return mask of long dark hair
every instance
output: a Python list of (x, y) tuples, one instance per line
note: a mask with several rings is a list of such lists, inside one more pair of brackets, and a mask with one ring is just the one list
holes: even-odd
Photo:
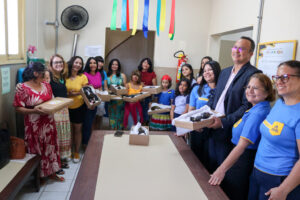
[(190, 64), (184, 64), (181, 68), (181, 72), (180, 79), (185, 78), (185, 76), (184, 78), (182, 73), (183, 69), (182, 71), (183, 67), (188, 67), (190, 69), (191, 73), (189, 76), (191, 76), (189, 78), (190, 82), (192, 82), (194, 78), (193, 68), (192, 67)]
[(24, 70), (22, 75), (23, 81), (24, 82), (32, 80), (35, 80), (37, 78), (34, 74), (34, 72), (41, 73), (45, 72), (45, 67), (42, 63), (38, 62), (34, 62), (30, 64), (24, 69), (26, 70)]
[[(95, 58), (97, 62), (97, 66), (98, 66), (98, 62), (100, 62), (104, 63), (104, 60), (102, 56), (96, 56)], [(104, 66), (101, 66), (103, 67), (99, 70), (98, 68), (99, 73), (100, 72), (102, 80), (104, 80), (105, 76), (104, 75)]]
[(179, 92), (179, 87), (182, 82), (186, 82), (188, 87), (187, 88), (187, 89), (184, 94), (184, 96), (188, 95), (190, 91), (190, 80), (189, 80), (185, 78), (182, 79), (177, 83), (175, 91), (175, 96), (177, 96), (181, 95), (180, 90)]
[(93, 57), (89, 57), (85, 65), (84, 72), (90, 73), (91, 72), (90, 65), (91, 60), (95, 60), (97, 67), (95, 72), (98, 72), (98, 67), (97, 60)]
[(146, 71), (150, 73), (153, 72), (153, 67), (152, 62), (150, 58), (143, 58), (140, 62), (138, 66), (138, 70), (141, 72), (143, 68), (142, 67), (143, 62), (146, 61), (148, 62), (149, 66), (148, 71)]
[(108, 75), (108, 77), (112, 75), (113, 74), (112, 67), (113, 62), (116, 61), (118, 64), (118, 68), (116, 74), (117, 77), (120, 77), (121, 73), (121, 64), (119, 60), (115, 58), (113, 59), (109, 62), (108, 69), (107, 77)]
[(204, 59), (210, 60), (207, 62), (212, 61), (212, 58), (210, 56), (206, 56), (201, 59), (200, 68), (198, 74), (198, 76), (202, 76), (203, 75), (204, 67), (202, 69), (202, 63)]
[[(209, 65), (212, 69), (214, 74), (215, 84), (217, 84), (219, 75), (221, 71), (221, 68), (218, 62), (216, 61), (209, 61), (205, 63), (203, 69), (204, 69), (206, 65)], [(199, 96), (202, 96), (202, 91), (203, 93), (204, 94), (205, 94), (205, 90), (204, 92), (203, 87), (206, 83), (207, 84), (206, 80), (203, 78), (200, 84), (197, 92)]]
[(79, 58), (82, 62), (82, 66), (80, 70), (78, 71), (78, 75), (82, 74), (83, 73), (83, 69), (84, 63), (82, 57), (78, 56), (74, 56), (67, 62), (68, 66), (68, 77), (70, 77), (72, 73), (72, 68), (74, 63), (77, 58)]

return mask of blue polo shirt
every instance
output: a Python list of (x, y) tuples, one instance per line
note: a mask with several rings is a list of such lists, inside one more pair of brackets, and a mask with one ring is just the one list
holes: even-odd
[(260, 126), (261, 139), (256, 156), (254, 164), (256, 168), (262, 171), (273, 175), (286, 176), (288, 175), (299, 158), (299, 154), (297, 144), (297, 142), (300, 138), (300, 103), (293, 105), (286, 105), (281, 98), (276, 103), (272, 109), (270, 113)]
[(175, 93), (174, 90), (170, 89), (166, 91), (162, 91), (160, 94), (156, 95), (158, 98), (158, 103), (160, 104), (167, 105), (171, 105), (171, 100), (174, 100)]
[(197, 85), (193, 88), (191, 93), (190, 96), (190, 100), (189, 105), (196, 108), (197, 109), (201, 108), (202, 106), (206, 105), (209, 99), (211, 88), (207, 85), (209, 84), (205, 84), (202, 88), (202, 92), (201, 90), (202, 95), (200, 96), (199, 97), (198, 90), (200, 86), (198, 85)]
[(250, 109), (250, 110), (246, 111), (242, 118), (235, 123), (232, 130), (232, 140), (231, 140), (233, 144), (237, 145), (241, 137), (247, 140), (252, 144), (247, 147), (247, 149), (257, 149), (260, 140), (260, 136), (259, 127), (260, 125), (269, 113), (271, 109), (270, 104), (268, 101), (264, 101), (257, 104)]

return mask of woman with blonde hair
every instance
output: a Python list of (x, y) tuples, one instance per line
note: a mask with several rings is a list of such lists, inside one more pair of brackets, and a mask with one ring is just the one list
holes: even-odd
[[(67, 108), (65, 108), (54, 114), (54, 117), (57, 131), (59, 148), (60, 156), (62, 163), (62, 168), (69, 168), (67, 161), (70, 159), (71, 153), (71, 132), (70, 125), (69, 112)], [(51, 71), (50, 78), (50, 83), (53, 93), (54, 97), (62, 97), (66, 98), (67, 96), (66, 80), (68, 73), (68, 68), (62, 56), (58, 54), (54, 54), (50, 59), (49, 66), (50, 73)]]

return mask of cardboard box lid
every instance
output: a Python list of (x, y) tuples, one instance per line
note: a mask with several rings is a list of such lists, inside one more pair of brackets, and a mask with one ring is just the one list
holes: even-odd
[(52, 99), (39, 105), (36, 106), (40, 108), (44, 111), (50, 114), (52, 114), (60, 110), (65, 107), (67, 107), (73, 103), (73, 99), (70, 98), (56, 97)]
[[(119, 95), (124, 95), (128, 94), (128, 92), (127, 88), (123, 86), (112, 85), (111, 84), (110, 89), (114, 94)], [(122, 89), (117, 89), (117, 87), (119, 87)]]
[(152, 95), (148, 92), (142, 92), (142, 93), (137, 95), (133, 97), (131, 97), (123, 96), (123, 100), (127, 102), (137, 102), (149, 96), (150, 96)]
[[(161, 104), (156, 103), (152, 103), (150, 109), (149, 107), (148, 113), (149, 115), (163, 113), (172, 111), (171, 110), (171, 106), (169, 106)], [(152, 107), (154, 107), (157, 106), (161, 108), (162, 109), (151, 110)]]
[(143, 91), (150, 92), (152, 94), (157, 94), (161, 93), (162, 89), (162, 87), (160, 86), (144, 86), (143, 89)]

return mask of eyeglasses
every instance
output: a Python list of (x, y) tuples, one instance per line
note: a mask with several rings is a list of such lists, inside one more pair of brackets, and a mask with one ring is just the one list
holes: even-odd
[(273, 75), (272, 78), (273, 81), (276, 82), (279, 80), (280, 80), (284, 83), (288, 82), (291, 76), (292, 77), (300, 77), (300, 75), (293, 75), (289, 74), (285, 74), (280, 76), (278, 75)]
[(248, 86), (244, 87), (246, 90), (250, 90), (253, 89), (255, 91), (262, 90), (265, 88), (261, 88), (254, 86)]
[(232, 51), (239, 51), (240, 52), (248, 50), (247, 49), (243, 47), (238, 47), (234, 46), (233, 48), (232, 46)]
[(54, 65), (61, 64), (63, 64), (63, 61), (57, 61), (53, 62)]

